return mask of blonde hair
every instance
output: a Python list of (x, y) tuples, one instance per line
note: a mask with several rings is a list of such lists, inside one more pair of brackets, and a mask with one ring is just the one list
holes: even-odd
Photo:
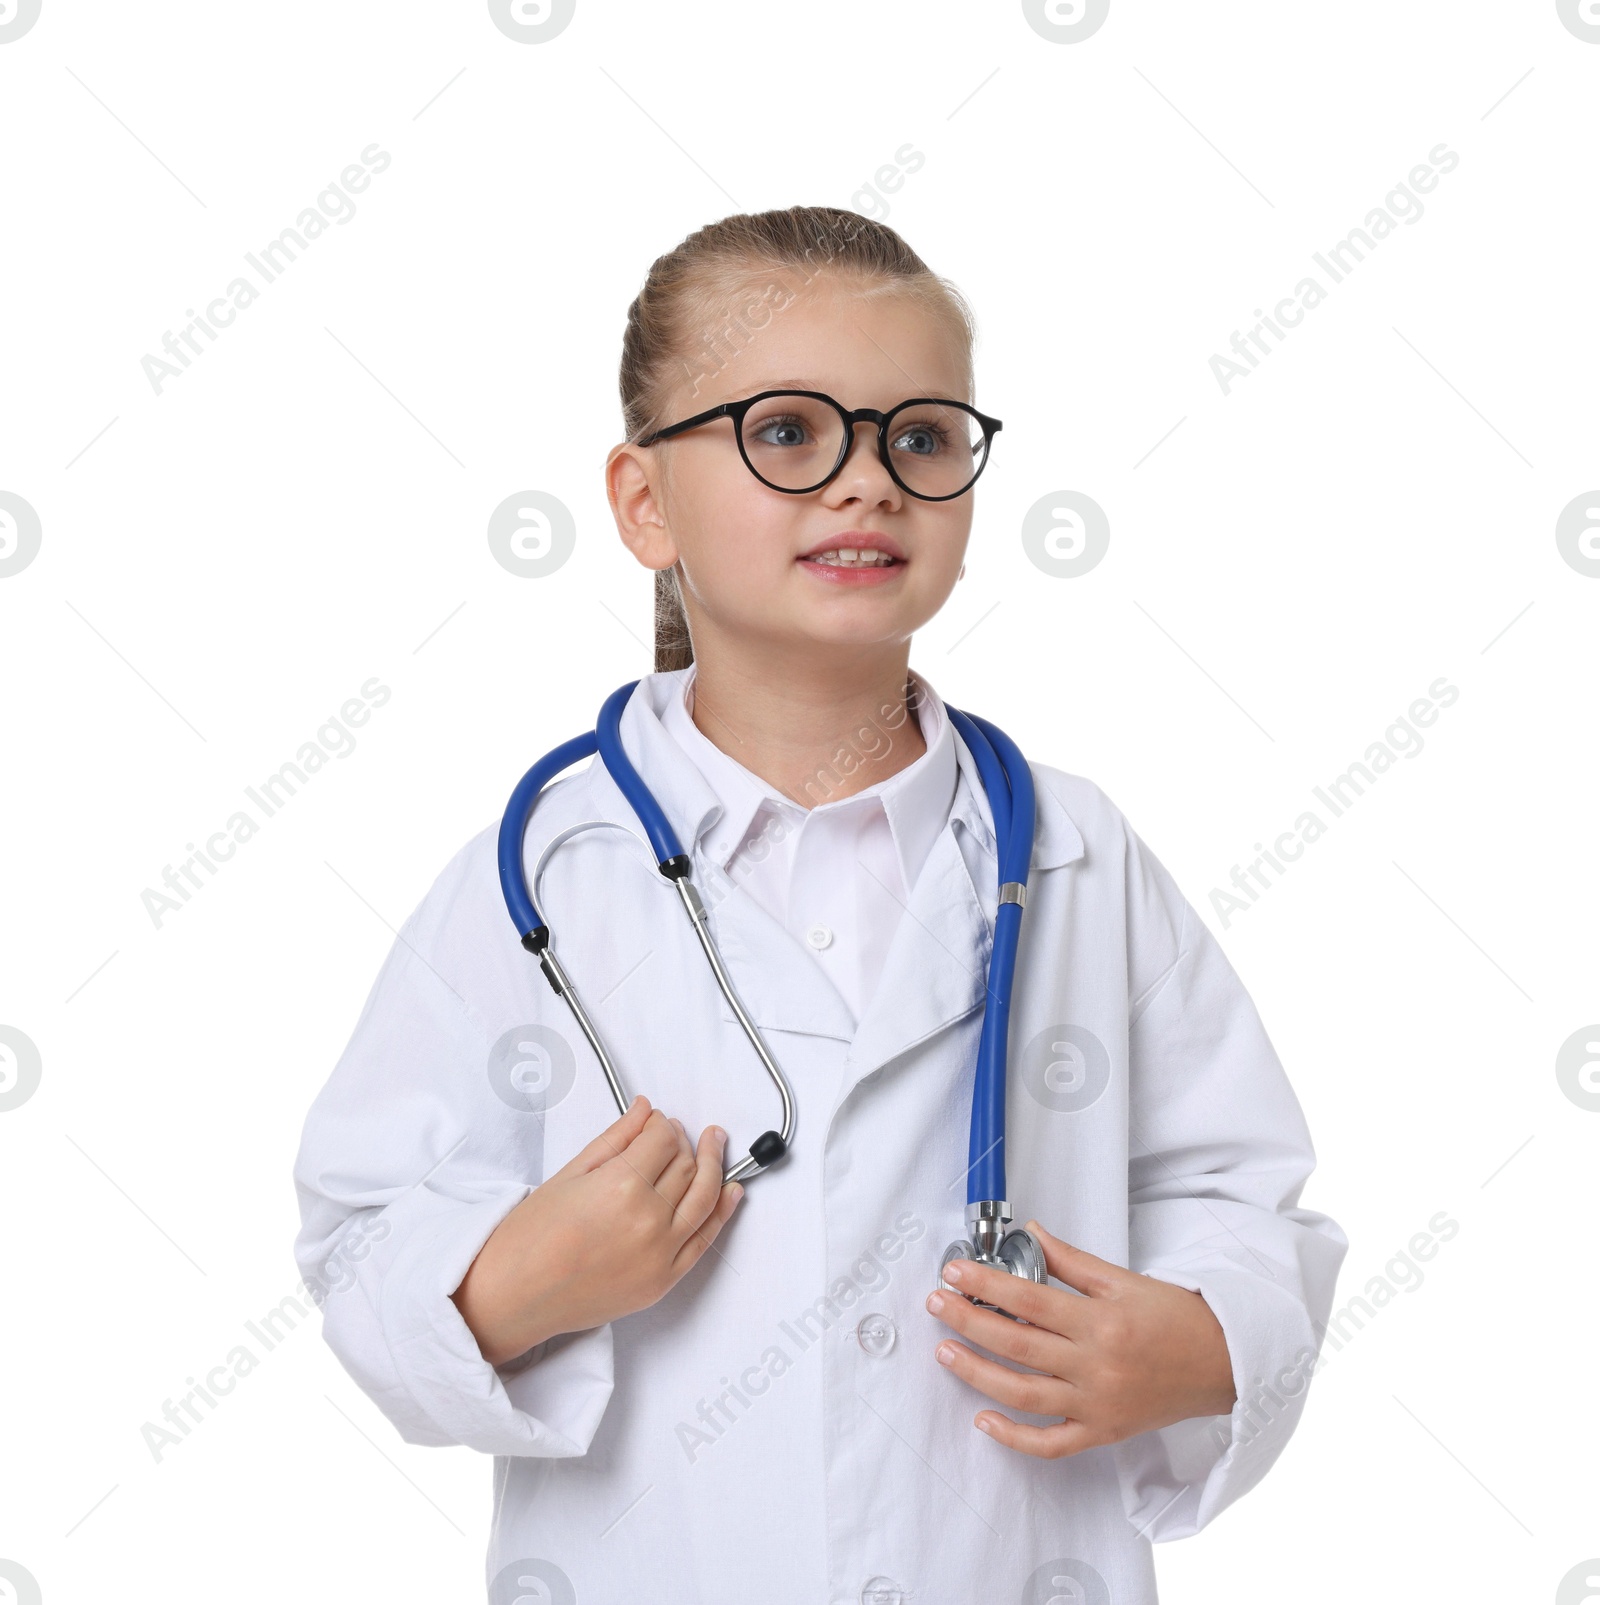
[[(618, 378), (626, 437), (630, 442), (671, 421), (661, 415), (666, 398), (685, 377), (696, 386), (731, 360), (765, 323), (823, 272), (860, 295), (907, 294), (923, 299), (930, 313), (945, 320), (962, 353), (970, 398), (975, 318), (957, 287), (931, 270), (894, 229), (851, 211), (830, 207), (800, 207), (729, 216), (697, 230), (654, 262), (629, 309)], [(675, 565), (655, 573), (655, 671), (686, 668), (694, 657)]]

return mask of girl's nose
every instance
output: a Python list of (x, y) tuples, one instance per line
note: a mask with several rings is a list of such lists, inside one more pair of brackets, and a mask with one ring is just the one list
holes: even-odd
[(835, 477), (825, 489), (832, 489), (854, 476), (858, 478), (864, 473), (875, 479), (893, 494), (899, 489), (884, 467), (878, 455), (876, 426), (866, 420), (853, 425), (849, 449)]

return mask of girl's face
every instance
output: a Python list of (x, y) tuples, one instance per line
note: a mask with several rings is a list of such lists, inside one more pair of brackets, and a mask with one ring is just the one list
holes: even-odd
[[(816, 492), (789, 495), (766, 486), (744, 466), (730, 419), (719, 419), (647, 448), (619, 447), (613, 451), (612, 497), (626, 540), (642, 563), (655, 570), (677, 563), (697, 657), (723, 646), (792, 655), (902, 644), (944, 604), (959, 574), (972, 521), (972, 491), (945, 503), (924, 501), (901, 490), (881, 463), (872, 425), (857, 424), (849, 454), (835, 479)], [(886, 410), (915, 395), (970, 401), (961, 349), (944, 323), (911, 296), (887, 295), (868, 300), (840, 286), (818, 283), (773, 316), (736, 358), (697, 386), (686, 377), (660, 414), (663, 425), (771, 388), (823, 391), (847, 407)], [(897, 562), (867, 574), (820, 565), (806, 557), (851, 534), (878, 538)], [(634, 453), (644, 473), (630, 473), (614, 460), (621, 453)]]

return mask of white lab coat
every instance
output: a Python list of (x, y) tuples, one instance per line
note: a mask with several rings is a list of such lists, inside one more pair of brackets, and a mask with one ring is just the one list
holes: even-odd
[[(1018, 1455), (973, 1428), (973, 1415), (993, 1402), (938, 1365), (932, 1350), (951, 1330), (924, 1309), (944, 1247), (964, 1230), (968, 1121), (998, 878), (986, 797), (964, 744), (951, 820), (934, 844), (859, 1027), (811, 955), (739, 887), (714, 880), (695, 848), (720, 805), (657, 718), (679, 676), (647, 675), (624, 713), (623, 743), (689, 850), (732, 983), (792, 1081), (799, 1113), (791, 1154), (757, 1178), (709, 1252), (657, 1305), (493, 1368), (448, 1297), (499, 1220), (617, 1116), (598, 1061), (511, 926), (497, 879), (495, 820), (449, 863), (391, 948), (339, 1063), (309, 1112), (294, 1173), (304, 1221), (294, 1251), (337, 1357), (409, 1443), (469, 1445), (496, 1458), (488, 1577), (493, 1605), (522, 1599), (960, 1605), (983, 1599), (1149, 1605), (1157, 1599), (1150, 1543), (1192, 1535), (1262, 1478), (1297, 1423), (1348, 1240), (1329, 1217), (1296, 1206), (1316, 1159), (1302, 1113), (1249, 996), (1211, 933), (1116, 807), (1093, 782), (1035, 762), (1037, 829), (1013, 1004), (1006, 1159), (1013, 1211), (1096, 1255), (1202, 1293), (1225, 1331), (1239, 1400), (1230, 1416), (1190, 1420), (1056, 1461)], [(641, 828), (598, 757), (547, 788), (525, 837), (528, 872), (559, 834), (535, 901), (625, 1083), (687, 1126), (723, 1125), (731, 1164), (780, 1114), (775, 1090), (719, 993), (679, 903), (645, 847), (596, 822)]]

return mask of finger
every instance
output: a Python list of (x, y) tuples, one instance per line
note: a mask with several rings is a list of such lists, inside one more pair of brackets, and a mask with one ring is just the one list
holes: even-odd
[[(1015, 1275), (1011, 1271), (959, 1258), (945, 1267), (942, 1278), (968, 1299), (981, 1299), (1062, 1337), (1079, 1340), (1085, 1329), (1084, 1301), (1073, 1294)], [(966, 1301), (957, 1297), (958, 1304)]]
[(652, 1186), (656, 1185), (663, 1173), (679, 1154), (680, 1134), (670, 1119), (658, 1108), (653, 1110), (642, 1129), (615, 1162), (627, 1165)]
[(655, 1189), (673, 1206), (677, 1205), (697, 1169), (697, 1160), (681, 1119), (669, 1116), (669, 1122), (674, 1129), (676, 1145), (675, 1151), (655, 1182)]
[(947, 1339), (936, 1346), (935, 1357), (943, 1367), (998, 1403), (1033, 1414), (1054, 1417), (1066, 1416), (1083, 1407), (1083, 1393), (1071, 1383), (1055, 1375), (1031, 1371), (1017, 1371), (996, 1361), (982, 1357), (963, 1345)]
[(716, 1206), (702, 1224), (692, 1231), (674, 1259), (673, 1266), (674, 1277), (680, 1277), (693, 1266), (708, 1248), (736, 1209), (745, 1191), (741, 1183), (730, 1183), (722, 1186)]
[(1045, 1427), (1016, 1422), (997, 1411), (983, 1411), (974, 1418), (974, 1425), (1008, 1448), (1042, 1459), (1060, 1459), (1113, 1441), (1094, 1431), (1080, 1421), (1066, 1419)]
[(1044, 1251), (1047, 1271), (1055, 1278), (1085, 1294), (1092, 1296), (1111, 1296), (1120, 1290), (1121, 1280), (1135, 1273), (1071, 1245), (1049, 1233), (1034, 1219), (1024, 1224), (1038, 1239)]
[(551, 1181), (588, 1172), (620, 1154), (644, 1127), (652, 1111), (649, 1100), (640, 1094), (625, 1112), (551, 1177)]
[(1080, 1357), (1072, 1340), (1041, 1323), (1019, 1323), (993, 1309), (981, 1309), (959, 1294), (935, 1292), (927, 1300), (928, 1311), (971, 1342), (1004, 1357), (1060, 1377), (1071, 1378), (1076, 1376)]
[(708, 1126), (701, 1134), (697, 1155), (696, 1173), (678, 1205), (673, 1224), (680, 1237), (686, 1238), (721, 1204), (723, 1195), (728, 1191), (723, 1185), (723, 1159), (727, 1140), (725, 1132), (715, 1126)]
[(698, 1172), (698, 1161), (695, 1153), (688, 1145), (685, 1136), (680, 1138), (678, 1148), (665, 1168), (655, 1182), (655, 1189), (665, 1201), (676, 1209)]

